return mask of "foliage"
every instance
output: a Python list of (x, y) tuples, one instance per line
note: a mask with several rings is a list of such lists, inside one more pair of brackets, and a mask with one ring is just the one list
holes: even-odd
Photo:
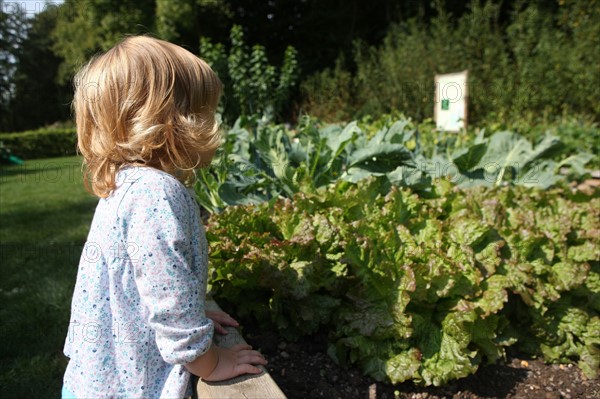
[(15, 55), (16, 69), (12, 80), (14, 85), (10, 106), (10, 121), (1, 131), (20, 131), (37, 128), (59, 120), (66, 120), (70, 118), (71, 84), (58, 84), (55, 79), (62, 60), (53, 53), (51, 49), (53, 43), (51, 35), (56, 25), (57, 17), (57, 7), (48, 7), (28, 20), (27, 34)]
[[(278, 64), (286, 48), (291, 45), (298, 51), (297, 62), (305, 76), (330, 67), (302, 84), (309, 94), (300, 110), (297, 89), (288, 96), (285, 116), (295, 118), (299, 111), (331, 120), (351, 120), (369, 113), (378, 114), (397, 108), (419, 121), (431, 115), (432, 89), (431, 80), (434, 73), (466, 68), (471, 70), (471, 119), (481, 125), (487, 120), (509, 122), (525, 114), (535, 122), (563, 112), (582, 114), (597, 119), (598, 112), (595, 89), (600, 74), (597, 49), (599, 45), (598, 1), (524, 2), (517, 0), (481, 3), (455, 2), (401, 2), (386, 0), (346, 3), (328, 0), (246, 2), (239, 0), (154, 0), (150, 1), (84, 0), (66, 0), (60, 4), (32, 4), (45, 15), (41, 18), (17, 12), (26, 4), (4, 1), (0, 16), (1, 48), (9, 50), (0, 55), (0, 69), (5, 120), (0, 122), (0, 130), (19, 130), (31, 127), (13, 124), (12, 118), (23, 114), (23, 109), (36, 110), (47, 109), (41, 100), (60, 104), (40, 124), (64, 116), (67, 90), (74, 71), (98, 51), (105, 50), (126, 35), (146, 33), (153, 34), (195, 51), (201, 38), (208, 38), (214, 43), (227, 43), (231, 25), (243, 26), (245, 41), (264, 44), (265, 65)], [(49, 65), (35, 80), (35, 87), (24, 88), (19, 112), (7, 102), (13, 94), (16, 60), (22, 57), (27, 65), (21, 76), (29, 81), (37, 70), (29, 61), (41, 55), (39, 64)], [(31, 33), (29, 21), (44, 19), (36, 29), (38, 38), (20, 43)], [(226, 116), (232, 122), (238, 115), (233, 111)], [(52, 30), (47, 20), (57, 20)], [(253, 104), (253, 110), (268, 107)], [(50, 47), (57, 57), (50, 56)]]
[(275, 66), (269, 64), (265, 47), (260, 45), (254, 45), (250, 50), (244, 41), (243, 29), (239, 26), (233, 26), (230, 35), (231, 45), (228, 54), (222, 44), (213, 44), (209, 38), (202, 38), (200, 44), (200, 55), (207, 60), (225, 83), (225, 91), (226, 104), (223, 112), (227, 120), (242, 115), (262, 114), (279, 115), (283, 107), (289, 99), (291, 90), (295, 86), (299, 72), (296, 50), (289, 45), (284, 53), (282, 65), (279, 72)]
[[(331, 122), (336, 122), (353, 119), (358, 114), (361, 104), (357, 99), (354, 83), (354, 75), (344, 67), (346, 59), (342, 56), (337, 59), (334, 67), (325, 69), (312, 74), (301, 82), (301, 90), (303, 94), (302, 105), (303, 112)], [(361, 117), (367, 117), (370, 115), (366, 114)]]
[(545, 135), (534, 144), (519, 134), (508, 131), (499, 131), (487, 137), (482, 129), (473, 140), (465, 136), (437, 133), (431, 125), (421, 124), (416, 126), (407, 118), (384, 124), (378, 131), (362, 131), (354, 121), (346, 125), (330, 125), (320, 128), (311, 118), (304, 118), (293, 132), (280, 125), (273, 125), (254, 117), (239, 119), (231, 130), (226, 133), (226, 139), (211, 168), (198, 171), (199, 180), (196, 189), (200, 203), (211, 212), (219, 212), (228, 205), (257, 204), (278, 196), (290, 197), (297, 192), (313, 192), (339, 179), (356, 182), (370, 176), (382, 176), (394, 185), (411, 187), (422, 194), (430, 192), (432, 180), (445, 178), (462, 187), (514, 184), (548, 188), (566, 177), (558, 173), (561, 168), (568, 168), (570, 178), (584, 177), (588, 172), (585, 166), (594, 156), (586, 152), (567, 153), (557, 136)]
[[(53, 51), (64, 60), (59, 69), (57, 80), (62, 83), (68, 82), (79, 67), (99, 51), (106, 51), (127, 35), (152, 32), (154, 27), (155, 1), (116, 0), (96, 0), (92, 1), (72, 0), (66, 0), (56, 11), (58, 15), (57, 25), (52, 34), (54, 44)], [(78, 40), (73, 40), (74, 36)]]
[(220, 22), (229, 26), (228, 20), (232, 15), (232, 6), (231, 2), (224, 0), (156, 0), (156, 8), (155, 12), (156, 26), (156, 30), (159, 36), (165, 40), (172, 41), (180, 40), (190, 35), (196, 36), (211, 33), (210, 28), (214, 25)]
[(433, 120), (429, 118), (419, 121), (414, 121), (399, 112), (391, 112), (393, 113), (380, 115), (377, 119), (369, 115), (364, 116), (357, 122), (360, 128), (365, 131), (368, 138), (372, 137), (379, 131), (383, 129), (388, 129), (397, 121), (402, 120), (406, 120), (408, 128), (415, 131), (415, 141), (407, 143), (408, 149), (415, 149), (426, 158), (430, 158), (437, 154), (444, 154), (466, 148), (472, 145), (476, 137), (484, 130), (484, 133), (488, 131), (513, 130), (512, 128), (496, 127), (490, 130), (477, 128), (455, 132), (449, 132), (437, 129)]
[[(489, 132), (504, 131), (511, 131), (519, 134), (534, 143), (546, 135), (557, 136), (564, 147), (559, 155), (571, 155), (583, 152), (592, 154), (596, 154), (600, 144), (600, 128), (596, 122), (589, 118), (566, 115), (557, 118), (552, 118), (548, 120), (541, 120), (536, 123), (526, 118), (518, 118), (507, 122), (489, 121), (478, 127), (470, 127), (459, 132), (449, 132), (437, 130), (432, 119), (426, 119), (419, 122), (409, 120), (411, 128), (419, 132), (421, 151), (425, 157), (431, 157), (437, 152), (455, 151), (470, 146), (482, 130), (488, 136)], [(382, 128), (389, 128), (395, 121), (408, 118), (401, 113), (396, 111), (391, 113), (380, 115), (376, 118), (369, 115), (362, 117), (357, 123), (369, 138)], [(590, 169), (600, 169), (600, 158), (596, 155), (590, 161)], [(555, 161), (561, 161), (556, 156)]]
[[(472, 1), (468, 12), (457, 18), (438, 6), (438, 15), (428, 22), (418, 19), (411, 19), (390, 27), (382, 44), (376, 47), (370, 47), (360, 42), (356, 43), (352, 62), (344, 68), (338, 66), (317, 73), (302, 84), (305, 99), (304, 112), (332, 121), (349, 120), (368, 114), (376, 115), (397, 110), (418, 120), (432, 116), (434, 95), (433, 78), (435, 74), (469, 70), (469, 119), (481, 125), (489, 121), (509, 122), (527, 115), (535, 121), (554, 115), (569, 113), (586, 115), (597, 120), (600, 112), (596, 89), (600, 84), (600, 25), (596, 23), (600, 15), (600, 4), (597, 0), (590, 3), (578, 1), (559, 2), (557, 11), (551, 12), (534, 3), (514, 3), (510, 20), (502, 22), (500, 5), (490, 1), (483, 2)], [(350, 93), (354, 100), (346, 102)], [(345, 107), (334, 107), (341, 102)], [(332, 92), (331, 87), (340, 87)]]
[[(282, 125), (273, 125), (262, 119), (241, 117), (226, 135), (226, 141), (210, 168), (198, 172), (199, 180), (196, 189), (200, 203), (211, 212), (219, 212), (228, 205), (245, 204), (257, 204), (281, 195), (289, 197), (298, 192), (311, 192), (342, 177), (349, 162), (353, 162), (357, 168), (364, 163), (359, 159), (361, 152), (348, 150), (352, 143), (360, 137), (364, 138), (356, 123), (351, 123), (344, 127), (333, 125), (320, 129), (310, 118), (304, 118), (295, 131), (291, 132)], [(381, 162), (390, 163), (396, 153), (409, 153), (405, 148), (396, 147), (397, 152), (381, 153)], [(352, 153), (356, 155), (356, 159), (349, 158)], [(380, 151), (380, 146), (373, 151)]]
[[(532, 141), (545, 134), (551, 134), (559, 137), (564, 144), (566, 153), (586, 152), (594, 154), (598, 154), (598, 150), (600, 147), (600, 126), (590, 118), (577, 117), (573, 116), (564, 116), (559, 119), (551, 122), (546, 122), (534, 123), (521, 119), (516, 119), (504, 124), (490, 124), (492, 129), (501, 129), (512, 130), (518, 132)], [(591, 162), (592, 167), (596, 169), (600, 169), (600, 160), (597, 155)]]
[(474, 373), (481, 364), (505, 358), (505, 348), (514, 345), (552, 362), (576, 360), (586, 375), (593, 378), (598, 372), (600, 273), (600, 191), (590, 198), (559, 189), (544, 191), (522, 187), (477, 188), (462, 192), (443, 181), (435, 186), (434, 195), (426, 199), (405, 188), (392, 187), (383, 179), (370, 178), (357, 184), (340, 181), (314, 194), (297, 194), (291, 199), (279, 199), (256, 206), (229, 207), (222, 213), (211, 217), (207, 231), (210, 244), (211, 287), (219, 302), (244, 319), (257, 321), (265, 329), (275, 328), (290, 340), (322, 329), (329, 332), (329, 355), (342, 364), (356, 363), (370, 376), (398, 383), (410, 379), (428, 385), (438, 385)]
[(17, 156), (26, 159), (36, 159), (50, 157), (59, 157), (69, 155), (75, 155), (76, 151), (77, 139), (75, 128), (45, 128), (36, 130), (17, 133), (4, 133), (0, 134), (0, 139), (6, 146), (10, 148), (12, 153)]
[(0, 51), (0, 131), (5, 130), (12, 127), (12, 114), (10, 110), (11, 97), (14, 92), (14, 83), (13, 79), (17, 66), (15, 58), (25, 38), (28, 25), (25, 13), (15, 2), (7, 3), (3, 0), (0, 0), (0, 47), (3, 51)]
[[(564, 159), (564, 148), (556, 136), (546, 135), (534, 144), (515, 132), (500, 131), (486, 137), (482, 129), (475, 138), (436, 131), (430, 121), (416, 125), (408, 119), (391, 119), (322, 127), (305, 117), (294, 132), (255, 118), (240, 118), (228, 134), (212, 171), (200, 170), (197, 191), (201, 204), (214, 213), (209, 230), (213, 269), (212, 285), (217, 295), (228, 302), (237, 314), (275, 328), (290, 339), (324, 328), (331, 331), (330, 355), (341, 363), (357, 363), (374, 378), (399, 382), (409, 379), (436, 385), (473, 373), (484, 360), (493, 361), (504, 356), (504, 347), (518, 342), (524, 350), (544, 354), (549, 361), (566, 361), (568, 356), (580, 359), (580, 366), (589, 375), (596, 373), (597, 314), (583, 317), (568, 295), (564, 305), (556, 296), (544, 296), (559, 276), (565, 283), (572, 276), (580, 285), (558, 290), (579, 289), (593, 264), (592, 282), (598, 273), (597, 231), (597, 197), (573, 214), (561, 215), (575, 208), (560, 199), (559, 190), (540, 200), (538, 191), (508, 190), (505, 185), (544, 188), (560, 185), (563, 176), (557, 173), (562, 166), (571, 165), (571, 176), (584, 176), (591, 154), (575, 153)], [(557, 252), (533, 278), (531, 269), (522, 272), (524, 262), (537, 262), (538, 253), (529, 248), (519, 253), (534, 230), (536, 237), (548, 237), (544, 223), (557, 216), (585, 221), (581, 233), (576, 221), (565, 225), (565, 238), (592, 230), (589, 243), (577, 242), (584, 254), (576, 264), (557, 254), (577, 241), (561, 239), (552, 244)], [(585, 287), (580, 296), (592, 298), (600, 294), (596, 286)], [(466, 192), (451, 189), (449, 181), (473, 189)], [(541, 291), (532, 303), (530, 286)], [(538, 203), (544, 214), (530, 217)], [(520, 219), (497, 219), (510, 213)], [(567, 326), (574, 317), (581, 327)], [(491, 198), (504, 198), (500, 207)]]

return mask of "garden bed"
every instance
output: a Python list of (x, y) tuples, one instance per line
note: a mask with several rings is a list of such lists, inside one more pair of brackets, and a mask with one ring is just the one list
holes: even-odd
[[(516, 133), (502, 131), (486, 136), (482, 130), (476, 137), (436, 139), (437, 133), (412, 128), (409, 120), (400, 120), (371, 134), (360, 129), (356, 123), (322, 128), (306, 119), (293, 131), (243, 118), (228, 132), (227, 143), (214, 168), (201, 174), (197, 190), (199, 202), (213, 215), (207, 220), (207, 236), (210, 246), (209, 289), (222, 306), (242, 323), (260, 326), (253, 331), (274, 331), (280, 336), (257, 340), (257, 347), (272, 346), (272, 370), (285, 392), (298, 397), (364, 397), (367, 390), (372, 398), (404, 393), (393, 386), (373, 385), (373, 380), (447, 387), (440, 391), (426, 389), (427, 394), (453, 395), (473, 385), (473, 393), (487, 392), (491, 397), (524, 396), (515, 390), (528, 378), (529, 361), (512, 363), (511, 353), (542, 358), (549, 362), (573, 363), (590, 379), (598, 376), (600, 353), (600, 234), (599, 194), (591, 179), (576, 185), (590, 173), (584, 166), (595, 157), (585, 153), (557, 157), (564, 148), (557, 137), (547, 135), (532, 143)], [(580, 395), (570, 388), (560, 389), (534, 382), (524, 388), (533, 397)], [(486, 364), (507, 362), (495, 377), (481, 370)], [(281, 344), (283, 340), (302, 340), (296, 357)], [(354, 375), (321, 365), (332, 364), (357, 367)], [(315, 341), (314, 335), (319, 330), (328, 335)], [(578, 382), (570, 374), (565, 381)], [(316, 351), (303, 352), (316, 344)]]
[(382, 383), (365, 376), (356, 368), (345, 369), (335, 364), (326, 353), (327, 345), (326, 336), (317, 334), (294, 343), (288, 342), (273, 332), (261, 332), (248, 329), (244, 335), (249, 343), (263, 352), (269, 362), (267, 368), (275, 381), (289, 399), (320, 398), (336, 399), (369, 398), (387, 399), (398, 398), (508, 398), (555, 399), (596, 398), (600, 397), (600, 380), (586, 379), (579, 368), (574, 365), (545, 364), (542, 360), (509, 355), (506, 362), (481, 367), (475, 374), (459, 380), (453, 381), (442, 387), (423, 387), (407, 382), (395, 386), (387, 383)]

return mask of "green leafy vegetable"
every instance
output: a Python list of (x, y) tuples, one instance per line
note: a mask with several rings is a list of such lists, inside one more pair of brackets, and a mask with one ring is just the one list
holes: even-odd
[[(479, 187), (463, 191), (445, 181), (439, 181), (426, 196), (391, 184), (385, 176), (371, 177), (355, 183), (339, 180), (318, 190), (295, 194), (292, 199), (276, 199), (257, 205), (228, 207), (221, 213), (211, 217), (207, 230), (211, 253), (211, 287), (219, 301), (242, 318), (251, 319), (292, 339), (324, 329), (329, 332), (329, 355), (341, 364), (358, 364), (368, 375), (398, 383), (410, 379), (428, 385), (439, 385), (475, 372), (479, 365), (505, 358), (505, 347), (515, 345), (520, 349), (559, 362), (576, 360), (589, 378), (597, 375), (600, 338), (600, 192), (585, 198), (566, 189), (539, 190), (525, 187)], [(322, 152), (341, 147), (354, 133), (346, 133), (338, 143), (326, 140)], [(463, 165), (473, 164), (477, 154), (468, 155)]]

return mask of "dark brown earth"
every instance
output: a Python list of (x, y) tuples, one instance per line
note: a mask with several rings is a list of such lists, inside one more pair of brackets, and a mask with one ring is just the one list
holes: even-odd
[(317, 335), (294, 343), (284, 341), (273, 332), (256, 333), (246, 330), (244, 335), (249, 344), (263, 353), (269, 362), (267, 367), (273, 378), (289, 399), (311, 399), (315, 398), (338, 399), (380, 399), (411, 398), (419, 399), (454, 398), (522, 398), (543, 399), (600, 398), (600, 380), (587, 380), (576, 365), (547, 365), (541, 360), (518, 357), (510, 357), (506, 363), (481, 367), (476, 374), (453, 382), (443, 387), (422, 387), (408, 382), (396, 386), (375, 381), (362, 375), (357, 368), (344, 369), (334, 363), (326, 353), (326, 337)]

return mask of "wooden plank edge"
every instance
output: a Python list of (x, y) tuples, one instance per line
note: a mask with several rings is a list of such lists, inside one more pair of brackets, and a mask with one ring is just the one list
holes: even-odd
[[(263, 372), (257, 375), (246, 374), (229, 380), (217, 382), (206, 382), (199, 379), (196, 388), (197, 397), (200, 399), (211, 399), (220, 398), (234, 399), (238, 398), (251, 399), (286, 399), (285, 395), (277, 385), (268, 372), (265, 367), (258, 365)], [(226, 327), (228, 334), (226, 335), (215, 334), (214, 340), (217, 345), (227, 348), (237, 344), (247, 343), (236, 328), (230, 327)], [(215, 311), (221, 310), (217, 303), (211, 299), (207, 299), (206, 304), (206, 310)]]

